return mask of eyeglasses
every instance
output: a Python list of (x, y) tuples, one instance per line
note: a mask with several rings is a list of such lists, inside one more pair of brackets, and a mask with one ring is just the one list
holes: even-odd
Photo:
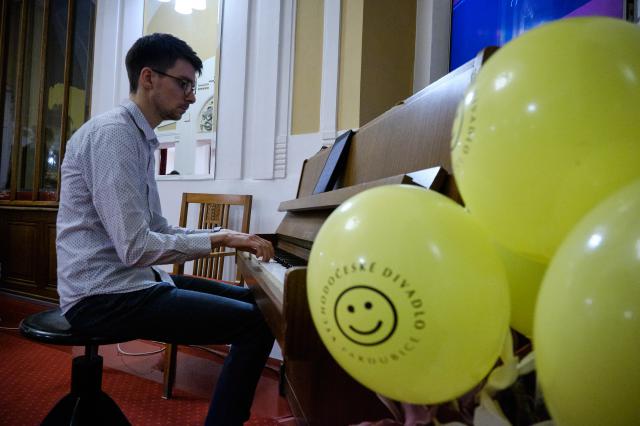
[(177, 81), (180, 86), (183, 89), (185, 97), (192, 93), (195, 95), (196, 91), (196, 87), (193, 81), (180, 78), (174, 76), (158, 70), (152, 68), (151, 70), (156, 73), (164, 76), (169, 77)]

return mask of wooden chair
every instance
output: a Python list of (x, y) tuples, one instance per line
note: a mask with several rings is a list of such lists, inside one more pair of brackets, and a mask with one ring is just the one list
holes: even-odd
[[(218, 226), (227, 229), (231, 229), (245, 233), (249, 232), (252, 201), (252, 195), (218, 194), (190, 193), (183, 193), (180, 213), (179, 226), (188, 227), (189, 207), (197, 205), (199, 211), (196, 225), (189, 228), (208, 229), (213, 229)], [(234, 274), (225, 273), (225, 259), (236, 255), (236, 252), (225, 247), (219, 247), (207, 256), (193, 261), (193, 270), (191, 275), (227, 282), (238, 285), (242, 285), (242, 281), (239, 273), (236, 269)], [(163, 397), (167, 399), (171, 398), (176, 372), (177, 344), (166, 344), (164, 367)], [(184, 264), (174, 264), (173, 275), (184, 274)], [(239, 224), (238, 221), (240, 213), (242, 218)], [(230, 277), (235, 278), (223, 280)]]

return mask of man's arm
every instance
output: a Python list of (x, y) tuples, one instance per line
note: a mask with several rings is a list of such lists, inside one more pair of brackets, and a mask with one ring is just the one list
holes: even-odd
[(182, 234), (166, 234), (152, 231), (150, 226), (151, 216), (147, 196), (148, 190), (146, 178), (147, 165), (144, 153), (138, 152), (137, 129), (131, 129), (123, 125), (102, 126), (91, 136), (92, 140), (82, 149), (83, 171), (88, 187), (91, 193), (93, 205), (107, 234), (114, 244), (118, 256), (125, 265), (140, 267), (159, 264), (178, 263), (204, 256), (210, 252), (211, 245), (208, 233)]
[(266, 262), (274, 257), (274, 251), (272, 243), (256, 235), (242, 233), (225, 229), (217, 233), (210, 235), (211, 248), (220, 247), (228, 247), (243, 251), (249, 252)]
[(162, 216), (155, 216), (152, 220), (151, 228), (155, 231), (166, 234), (193, 234), (202, 233), (206, 234), (214, 232), (218, 232), (221, 228), (217, 227), (214, 229), (197, 229), (185, 228), (168, 224), (167, 220)]

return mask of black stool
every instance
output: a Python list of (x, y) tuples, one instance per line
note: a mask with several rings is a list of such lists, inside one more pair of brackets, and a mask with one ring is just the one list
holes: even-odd
[(72, 362), (71, 391), (56, 404), (43, 421), (41, 425), (131, 425), (117, 404), (101, 389), (102, 378), (103, 358), (98, 355), (98, 347), (102, 344), (120, 343), (127, 340), (121, 339), (74, 334), (69, 324), (61, 313), (60, 308), (29, 315), (20, 324), (20, 331), (22, 335), (32, 340), (44, 343), (73, 346), (85, 346), (85, 354), (74, 358)]

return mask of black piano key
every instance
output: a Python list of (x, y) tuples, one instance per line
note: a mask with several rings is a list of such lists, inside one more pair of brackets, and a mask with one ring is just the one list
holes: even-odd
[(274, 260), (282, 265), (287, 268), (295, 266), (306, 266), (307, 262), (303, 259), (282, 250), (278, 248), (275, 248)]

